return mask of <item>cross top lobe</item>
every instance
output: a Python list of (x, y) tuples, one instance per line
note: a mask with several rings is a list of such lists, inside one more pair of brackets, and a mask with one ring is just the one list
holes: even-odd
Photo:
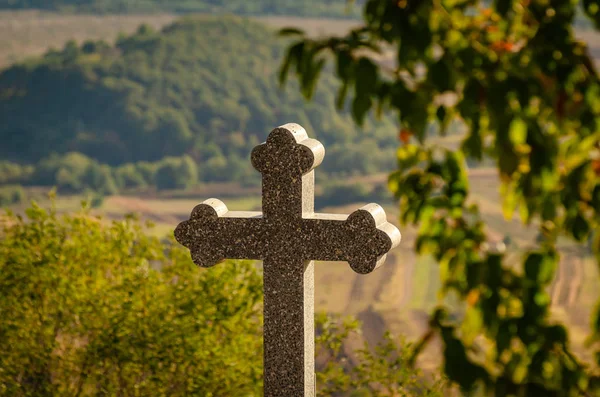
[(297, 124), (289, 124), (272, 130), (265, 143), (261, 144), (254, 148), (251, 155), (251, 162), (255, 169), (263, 174), (269, 174), (288, 173), (304, 175), (321, 164), (324, 157), (325, 151), (323, 146), (319, 141), (309, 138), (305, 130)]
[(251, 155), (252, 164), (263, 176), (263, 212), (247, 212), (229, 211), (224, 203), (216, 199), (210, 199), (195, 207), (189, 220), (181, 223), (175, 231), (176, 240), (190, 249), (194, 262), (201, 267), (210, 267), (225, 259), (250, 259), (263, 260), (270, 257), (287, 258), (298, 258), (304, 261), (318, 260), (325, 261), (347, 261), (353, 270), (361, 274), (369, 273), (385, 261), (386, 253), (399, 244), (401, 236), (397, 228), (387, 222), (384, 210), (378, 204), (369, 204), (347, 216), (334, 214), (315, 214), (313, 210), (313, 169), (321, 163), (324, 157), (324, 147), (319, 141), (309, 138), (303, 128), (296, 124), (288, 124), (272, 130), (265, 143), (256, 146)]

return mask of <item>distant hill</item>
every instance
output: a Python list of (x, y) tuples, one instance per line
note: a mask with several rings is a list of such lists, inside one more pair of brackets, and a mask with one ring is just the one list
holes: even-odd
[(164, 11), (182, 13), (192, 12), (213, 13), (232, 13), (242, 15), (286, 15), (305, 16), (338, 17), (348, 18), (358, 16), (359, 7), (355, 7), (348, 13), (347, 0), (229, 0), (225, 1), (221, 0), (0, 0), (0, 9), (36, 9), (58, 11), (94, 13), (131, 13)]
[[(298, 122), (324, 142), (330, 154), (321, 168), (326, 172), (341, 174), (357, 173), (362, 174), (391, 170), (394, 166), (397, 128), (392, 121), (368, 122), (363, 131), (356, 127), (348, 114), (335, 111), (336, 82), (331, 73), (325, 71), (312, 103), (306, 103), (294, 86), (282, 91), (277, 82), (277, 74), (285, 44), (263, 25), (237, 17), (188, 17), (157, 31), (142, 25), (134, 35), (120, 37), (114, 46), (102, 41), (88, 41), (81, 45), (70, 42), (61, 50), (51, 50), (44, 56), (11, 67), (0, 73), (0, 153), (0, 160), (23, 164), (36, 164), (54, 154), (80, 153), (99, 163), (115, 166), (140, 162), (156, 162), (168, 157), (188, 156), (200, 166), (200, 175), (226, 181), (244, 180), (247, 173), (247, 157), (252, 147), (261, 142), (272, 128), (287, 122)], [(78, 164), (89, 164), (87, 160), (69, 155)]]

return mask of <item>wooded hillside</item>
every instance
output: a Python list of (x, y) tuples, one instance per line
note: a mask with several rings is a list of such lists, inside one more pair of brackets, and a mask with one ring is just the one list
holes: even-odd
[[(144, 25), (133, 35), (120, 37), (114, 47), (104, 42), (68, 43), (62, 50), (51, 50), (45, 56), (5, 69), (0, 76), (0, 138), (4, 143), (0, 148), (0, 168), (7, 168), (2, 183), (47, 184), (62, 171), (62, 180), (83, 178), (72, 174), (92, 165), (97, 170), (84, 178), (94, 180), (108, 179), (109, 167), (121, 167), (121, 185), (136, 185), (135, 179), (146, 179), (146, 183), (153, 183), (158, 162), (170, 162), (171, 166), (163, 175), (167, 181), (188, 165), (188, 169), (200, 164), (200, 168), (186, 173), (201, 180), (243, 181), (259, 175), (249, 167), (248, 157), (252, 147), (264, 140), (271, 129), (286, 122), (299, 122), (326, 145), (328, 153), (321, 171), (342, 174), (363, 174), (390, 170), (394, 167), (398, 127), (391, 121), (368, 122), (363, 129), (354, 126), (349, 115), (335, 112), (335, 91), (331, 72), (325, 71), (312, 103), (306, 103), (294, 86), (282, 91), (276, 81), (284, 43), (269, 29), (257, 23), (235, 17), (198, 17), (182, 19), (158, 32)], [(99, 184), (89, 182), (93, 189)]]

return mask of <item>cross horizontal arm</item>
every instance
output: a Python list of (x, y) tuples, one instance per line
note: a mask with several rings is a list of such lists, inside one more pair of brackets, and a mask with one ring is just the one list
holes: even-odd
[(315, 214), (304, 218), (302, 222), (300, 237), (302, 241), (300, 246), (302, 257), (307, 260), (332, 261), (347, 261), (355, 272), (363, 274), (371, 272), (383, 263), (387, 252), (399, 244), (401, 237), (400, 233), (396, 227), (386, 221), (385, 214), (381, 207), (371, 203), (348, 216), (333, 214)]
[(263, 259), (265, 232), (264, 224), (261, 212), (248, 212), (228, 211), (224, 204), (218, 200), (211, 199), (197, 206), (192, 212), (190, 219), (178, 225), (175, 231), (175, 238), (182, 244), (190, 249), (193, 262), (203, 267), (210, 267), (226, 259)]

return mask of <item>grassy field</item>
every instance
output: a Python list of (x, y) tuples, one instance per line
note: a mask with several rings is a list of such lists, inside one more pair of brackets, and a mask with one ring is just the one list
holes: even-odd
[[(110, 42), (114, 41), (120, 32), (133, 33), (141, 23), (146, 23), (157, 29), (174, 21), (179, 16), (172, 14), (127, 15), (79, 15), (61, 14), (39, 11), (0, 11), (0, 69), (16, 62), (21, 61), (29, 57), (43, 54), (50, 47), (61, 48), (67, 40), (73, 40), (80, 42), (90, 39), (102, 39)], [(300, 28), (312, 35), (341, 35), (361, 23), (357, 21), (311, 18), (271, 16), (253, 18), (277, 29), (290, 26)], [(596, 59), (600, 59), (600, 34), (590, 30), (577, 32), (578, 37), (589, 44), (592, 56)]]
[(0, 15), (0, 68), (4, 67), (29, 57), (44, 54), (49, 47), (62, 48), (67, 40), (74, 40), (82, 42), (88, 39), (114, 41), (120, 32), (133, 33), (141, 23), (145, 23), (157, 28), (161, 27), (175, 20), (177, 16), (168, 14), (148, 15), (113, 15), (103, 16), (81, 15), (65, 15), (36, 11), (2, 11)]
[[(141, 23), (145, 23), (157, 29), (174, 21), (178, 16), (171, 14), (130, 15), (75, 15), (36, 11), (0, 11), (0, 69), (31, 56), (42, 55), (49, 47), (60, 48), (69, 40), (80, 42), (91, 39), (97, 40), (101, 39), (111, 42), (115, 40), (119, 33), (133, 33)], [(350, 21), (302, 18), (292, 17), (268, 17), (253, 18), (277, 29), (287, 26), (293, 26), (301, 28), (314, 35), (329, 34), (343, 34), (358, 23)]]

